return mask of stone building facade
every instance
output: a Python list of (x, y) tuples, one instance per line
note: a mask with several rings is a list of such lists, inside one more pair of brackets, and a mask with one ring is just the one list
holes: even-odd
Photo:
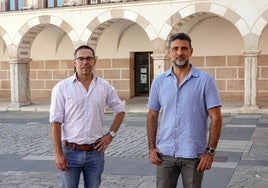
[(9, 1), (1, 0), (0, 15), (0, 98), (6, 98), (10, 101), (10, 105), (16, 107), (30, 105), (33, 99), (49, 99), (54, 85), (59, 81), (73, 74), (73, 53), (75, 48), (82, 44), (89, 44), (95, 49), (98, 59), (95, 71), (97, 75), (110, 81), (114, 86), (123, 100), (137, 96), (147, 96), (154, 76), (168, 69), (171, 64), (167, 55), (167, 43), (170, 36), (177, 32), (185, 32), (192, 37), (194, 51), (191, 60), (192, 64), (212, 74), (217, 82), (222, 100), (244, 100), (243, 110), (254, 110), (259, 108), (263, 100), (268, 100), (268, 3), (264, 0), (257, 1), (253, 0), (240, 1), (236, 0), (212, 0), (208, 1), (198, 0), (187, 1), (181, 0), (147, 1), (97, 1), (93, 3), (88, 1), (66, 2), (58, 6), (48, 7), (48, 1), (22, 1), (21, 5), (17, 3), (17, 10), (11, 10)]

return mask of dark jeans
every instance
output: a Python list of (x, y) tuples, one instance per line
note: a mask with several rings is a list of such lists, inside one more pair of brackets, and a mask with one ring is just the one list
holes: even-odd
[(199, 162), (197, 158), (191, 159), (182, 158), (178, 157), (174, 157), (161, 154), (160, 153), (160, 157), (163, 161), (162, 164), (157, 166), (157, 188), (176, 188), (178, 179), (181, 173), (182, 177), (183, 187), (186, 188), (201, 188), (202, 180), (203, 176), (203, 172), (199, 172), (197, 171), (197, 167)]

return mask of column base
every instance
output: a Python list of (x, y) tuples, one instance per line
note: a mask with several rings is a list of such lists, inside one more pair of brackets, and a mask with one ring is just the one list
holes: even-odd
[(19, 108), (24, 106), (28, 106), (31, 105), (31, 102), (29, 101), (25, 102), (12, 102), (9, 104), (9, 108)]
[(260, 114), (261, 112), (260, 108), (256, 105), (244, 105), (243, 107), (239, 109), (239, 113), (247, 113), (256, 114)]

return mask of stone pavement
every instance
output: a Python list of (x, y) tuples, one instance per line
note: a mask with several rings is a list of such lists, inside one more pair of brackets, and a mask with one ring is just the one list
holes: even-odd
[[(47, 188), (58, 187), (58, 172), (54, 165), (54, 159), (47, 110), (40, 105), (33, 110), (29, 107), (15, 111), (0, 110), (0, 188), (34, 188), (45, 187)], [(268, 188), (268, 114), (246, 114), (232, 113), (225, 111), (224, 116), (222, 133), (212, 169), (205, 172), (203, 184), (203, 188)], [(148, 158), (146, 131), (146, 114), (134, 103), (130, 105), (133, 112), (128, 111), (125, 119), (116, 137), (106, 152), (106, 161), (101, 188), (155, 188), (155, 167), (149, 163)], [(108, 126), (113, 116), (112, 113), (106, 113), (104, 127), (108, 131)], [(182, 188), (180, 180), (178, 187)], [(145, 103), (139, 105), (145, 106)]]

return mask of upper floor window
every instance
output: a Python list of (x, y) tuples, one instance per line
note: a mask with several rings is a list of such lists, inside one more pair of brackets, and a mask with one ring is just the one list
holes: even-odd
[(48, 2), (47, 3), (48, 7), (54, 7), (63, 6), (63, 0), (47, 0)]
[(13, 11), (30, 9), (34, 9), (51, 8), (56, 7), (71, 6), (86, 5), (93, 4), (97, 4), (111, 2), (119, 2), (119, 0), (0, 0), (0, 11)]
[(7, 6), (9, 10), (17, 10), (22, 9), (23, 5), (23, 0), (8, 0), (7, 3), (8, 5)]

